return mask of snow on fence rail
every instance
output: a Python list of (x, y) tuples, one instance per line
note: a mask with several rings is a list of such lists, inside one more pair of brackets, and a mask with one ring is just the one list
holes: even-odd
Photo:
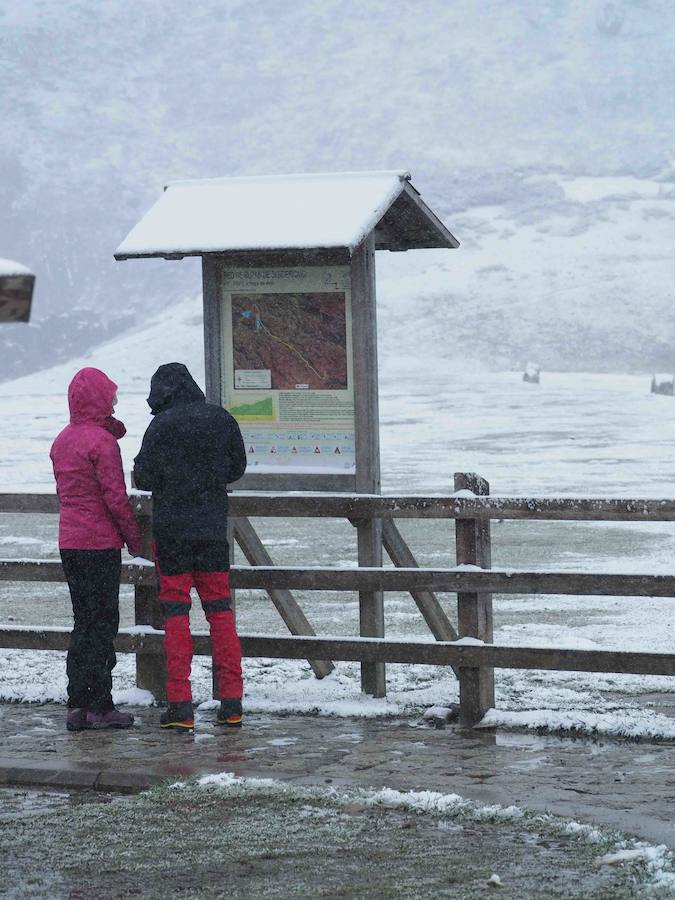
[[(365, 665), (389, 663), (432, 664), (452, 667), (459, 679), (461, 719), (467, 725), (475, 725), (494, 704), (494, 668), (540, 669), (675, 676), (675, 654), (639, 653), (624, 651), (501, 646), (492, 644), (492, 594), (553, 594), (675, 598), (675, 576), (495, 569), (491, 568), (490, 519), (507, 519), (631, 521), (675, 521), (675, 500), (505, 498), (490, 496), (487, 481), (473, 474), (457, 474), (454, 495), (385, 497), (368, 495), (233, 493), (229, 501), (235, 536), (251, 565), (232, 567), (231, 583), (234, 588), (267, 590), (293, 636), (241, 635), (244, 656), (308, 659), (319, 678), (332, 670), (332, 660), (358, 661)], [(371, 517), (383, 520), (383, 544), (397, 568), (275, 567), (263, 547), (257, 545), (247, 517), (340, 517), (355, 523)], [(358, 638), (317, 637), (291, 594), (291, 589), (359, 591), (371, 597), (374, 591), (409, 591), (437, 642), (390, 640), (362, 635)], [(124, 564), (121, 582), (135, 586), (135, 629), (121, 630), (116, 643), (118, 651), (136, 653), (138, 685), (163, 697), (165, 680), (156, 579), (152, 565)], [(393, 522), (397, 518), (455, 518), (457, 567), (441, 569), (420, 569)], [(70, 634), (62, 629), (0, 626), (0, 648), (66, 650)], [(63, 582), (61, 563), (40, 560), (0, 560), (0, 581)], [(59, 510), (56, 496), (33, 494), (0, 494), (0, 513), (54, 513)], [(135, 495), (132, 500), (149, 556), (151, 499), (146, 495)], [(440, 591), (458, 594), (458, 626), (456, 631), (435, 596)], [(209, 635), (194, 635), (195, 653), (210, 656)]]

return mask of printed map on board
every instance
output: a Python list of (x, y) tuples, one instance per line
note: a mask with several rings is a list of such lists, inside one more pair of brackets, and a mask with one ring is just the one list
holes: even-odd
[(232, 323), (234, 358), (234, 370), (268, 370), (271, 374), (271, 390), (292, 390), (298, 388), (336, 390), (347, 389), (347, 361), (345, 296), (343, 292), (313, 292), (309, 293), (248, 294), (232, 293)]

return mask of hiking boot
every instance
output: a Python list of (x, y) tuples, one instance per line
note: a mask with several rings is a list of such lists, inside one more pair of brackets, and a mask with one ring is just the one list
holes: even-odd
[(89, 710), (86, 714), (86, 729), (95, 730), (110, 728), (128, 728), (132, 726), (134, 721), (133, 715), (125, 713), (113, 708), (114, 709), (104, 712), (97, 712)]
[(163, 729), (172, 729), (185, 732), (194, 730), (194, 718), (193, 705), (191, 701), (187, 701), (173, 704), (169, 704), (167, 710), (160, 716), (160, 727)]
[(83, 708), (70, 708), (67, 712), (66, 727), (68, 731), (73, 732), (81, 731), (87, 729), (86, 720), (87, 710)]
[(225, 699), (221, 700), (220, 707), (215, 724), (219, 726), (237, 727), (241, 727), (242, 723), (242, 702), (240, 698), (234, 698), (232, 699)]

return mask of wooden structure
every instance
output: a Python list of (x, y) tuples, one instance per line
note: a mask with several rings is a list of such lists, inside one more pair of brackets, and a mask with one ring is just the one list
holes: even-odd
[[(406, 564), (396, 568), (305, 568), (252, 565), (232, 568), (232, 584), (239, 589), (294, 590), (409, 591), (438, 642), (387, 640), (362, 633), (361, 637), (242, 635), (243, 655), (316, 660), (353, 660), (373, 665), (385, 662), (450, 666), (460, 678), (460, 721), (474, 726), (494, 703), (494, 667), (675, 676), (675, 653), (659, 653), (494, 645), (492, 638), (492, 594), (540, 594), (605, 595), (620, 597), (662, 597), (666, 603), (675, 599), (675, 575), (594, 574), (589, 572), (504, 570), (491, 568), (490, 520), (495, 519), (523, 519), (543, 521), (675, 521), (675, 500), (551, 499), (489, 497), (487, 482), (475, 475), (457, 474), (454, 487), (463, 494), (440, 497), (331, 494), (232, 494), (232, 513), (238, 520), (253, 517), (343, 518), (379, 522), (385, 536), (397, 518), (454, 519), (456, 567), (426, 570)], [(136, 624), (147, 627), (119, 633), (116, 650), (136, 654), (138, 685), (161, 697), (164, 687), (162, 633), (151, 618), (157, 589), (153, 566), (123, 565), (122, 582), (136, 586)], [(0, 626), (0, 647), (37, 650), (66, 650), (70, 629)], [(29, 560), (0, 560), (0, 581), (64, 582), (61, 563)], [(56, 513), (59, 509), (55, 495), (0, 494), (0, 513)], [(457, 631), (449, 621), (435, 594), (440, 591), (458, 594)], [(133, 502), (146, 534), (150, 511), (149, 498), (138, 498)], [(210, 655), (210, 640), (207, 634), (194, 635), (195, 653)]]
[(0, 323), (9, 322), (29, 322), (30, 316), (35, 277), (24, 265), (0, 258)]
[[(457, 248), (458, 242), (417, 193), (407, 172), (364, 172), (260, 177), (224, 178), (173, 183), (115, 251), (115, 259), (202, 257), (206, 391), (207, 401), (227, 406), (240, 421), (249, 454), (249, 469), (235, 489), (279, 491), (346, 491), (364, 494), (380, 494), (380, 469), (375, 268), (375, 250), (404, 251), (423, 248)], [(265, 332), (273, 338), (259, 304), (272, 315), (288, 303), (289, 314), (323, 303), (324, 309), (311, 323), (328, 316), (330, 298), (339, 298), (343, 317), (340, 346), (329, 345), (344, 360), (345, 372), (330, 391), (276, 375), (273, 365), (260, 365), (258, 352), (246, 358), (237, 342)], [(379, 518), (355, 518), (359, 566), (381, 566), (383, 545), (397, 561), (413, 558), (392, 522), (385, 535)], [(382, 591), (360, 590), (361, 634), (376, 637), (384, 636), (384, 609)], [(271, 564), (271, 559), (248, 519), (236, 517), (232, 532), (252, 565)], [(367, 693), (382, 697), (386, 689), (383, 665), (363, 663), (362, 686)], [(333, 356), (319, 348), (314, 367), (298, 348), (277, 337), (276, 352), (282, 343), (305, 362), (309, 381), (319, 365)], [(292, 594), (271, 597), (281, 612), (294, 607)], [(295, 634), (313, 634), (308, 622), (289, 625)], [(244, 331), (240, 317), (245, 316), (252, 329)], [(340, 466), (325, 465), (326, 460), (340, 460)], [(260, 421), (247, 426), (243, 423), (258, 416)], [(238, 408), (232, 398), (243, 397)], [(297, 335), (302, 340), (302, 318)], [(304, 327), (307, 341), (312, 329)], [(300, 313), (310, 323), (308, 311)]]
[(667, 373), (665, 374), (656, 374), (652, 376), (651, 387), (651, 393), (653, 393), (670, 396), (675, 395), (675, 375)]

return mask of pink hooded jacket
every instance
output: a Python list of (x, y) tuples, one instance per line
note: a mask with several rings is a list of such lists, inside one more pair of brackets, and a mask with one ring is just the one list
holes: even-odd
[(121, 549), (126, 543), (132, 555), (139, 555), (141, 543), (139, 529), (128, 500), (120, 452), (117, 441), (126, 433), (125, 425), (111, 416), (112, 406), (117, 387), (101, 370), (85, 367), (75, 375), (68, 388), (70, 424), (63, 429), (54, 442), (50, 452), (60, 505), (59, 545), (61, 549)]

